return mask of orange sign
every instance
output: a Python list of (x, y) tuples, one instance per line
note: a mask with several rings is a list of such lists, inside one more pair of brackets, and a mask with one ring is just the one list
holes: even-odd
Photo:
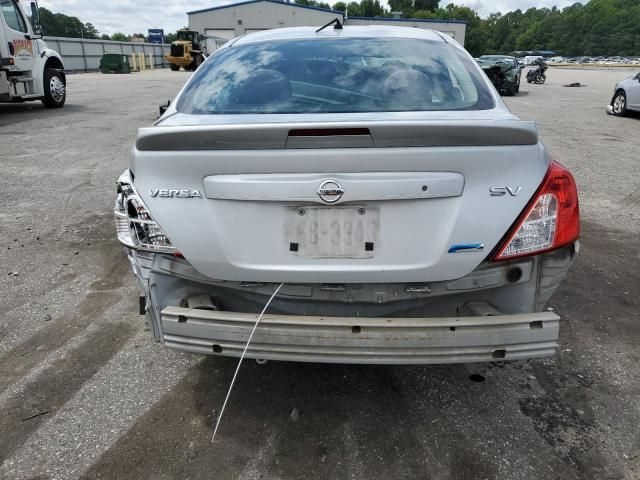
[(16, 56), (22, 51), (25, 50), (31, 55), (33, 55), (33, 48), (32, 43), (30, 40), (22, 39), (14, 39), (12, 42)]

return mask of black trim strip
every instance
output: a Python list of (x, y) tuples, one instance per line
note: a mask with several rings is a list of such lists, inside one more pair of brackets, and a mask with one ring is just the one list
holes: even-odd
[[(323, 144), (313, 148), (331, 148), (345, 146), (340, 144), (339, 139), (363, 140), (365, 135), (371, 135), (367, 145), (357, 143), (349, 146), (363, 146), (388, 148), (409, 147), (448, 147), (534, 145), (538, 143), (538, 135), (533, 122), (513, 121), (504, 122), (496, 121), (484, 121), (462, 122), (452, 122), (410, 124), (403, 122), (378, 125), (372, 124), (367, 128), (337, 127), (330, 130), (323, 126), (307, 126), (301, 129), (292, 129), (291, 125), (253, 124), (249, 125), (164, 127), (160, 126), (141, 129), (135, 146), (141, 151), (190, 151), (213, 150), (251, 150), (297, 148), (312, 148), (299, 142), (291, 147), (286, 140), (290, 137), (309, 137), (324, 138)], [(331, 135), (336, 138), (335, 146), (330, 140)], [(354, 129), (357, 133), (347, 133)]]

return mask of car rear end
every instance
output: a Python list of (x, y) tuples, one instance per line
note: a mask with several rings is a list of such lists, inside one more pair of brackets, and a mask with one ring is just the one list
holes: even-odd
[(557, 348), (559, 317), (543, 308), (568, 269), (577, 250), (579, 227), (577, 194), (571, 174), (549, 158), (532, 123), (519, 120), (508, 111), (471, 57), (455, 42), (439, 34), (402, 28), (347, 27), (318, 33), (311, 29), (290, 29), (251, 35), (220, 48), (195, 74), (157, 125), (141, 129), (132, 152), (131, 168), (120, 177), (115, 213), (119, 239), (126, 247), (145, 300), (146, 314), (155, 336), (170, 347), (193, 352), (239, 356), (258, 314), (279, 283), (284, 283), (254, 337), (247, 356), (265, 359), (361, 363), (440, 363), (551, 356)]

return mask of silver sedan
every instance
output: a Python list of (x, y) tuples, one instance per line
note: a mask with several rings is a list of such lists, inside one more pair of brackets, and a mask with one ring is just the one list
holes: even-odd
[(614, 89), (614, 94), (607, 108), (607, 113), (618, 116), (624, 116), (629, 111), (640, 111), (640, 72), (634, 76), (629, 77), (617, 84)]
[(356, 363), (433, 363), (507, 360), (554, 355), (557, 349), (560, 317), (544, 308), (578, 252), (579, 216), (577, 189), (571, 173), (551, 159), (539, 139), (535, 123), (518, 119), (510, 112), (473, 58), (453, 39), (437, 32), (415, 28), (342, 25), (336, 21), (322, 28), (302, 27), (257, 32), (232, 40), (206, 59), (154, 126), (140, 129), (129, 169), (119, 178), (115, 214), (118, 239), (124, 244), (139, 282), (149, 328), (166, 346), (191, 352), (275, 360)]

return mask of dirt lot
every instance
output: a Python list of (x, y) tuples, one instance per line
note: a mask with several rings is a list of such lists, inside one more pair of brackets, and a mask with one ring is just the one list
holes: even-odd
[[(47, 478), (384, 479), (640, 479), (640, 129), (640, 118), (607, 117), (604, 110), (616, 81), (627, 75), (619, 71), (550, 69), (546, 86), (523, 85), (519, 96), (505, 99), (516, 115), (539, 122), (542, 138), (552, 155), (574, 171), (580, 190), (583, 221), (582, 251), (566, 280), (550, 305), (563, 317), (560, 353), (555, 359), (507, 363), (414, 367), (352, 366), (246, 362), (240, 375), (215, 446), (208, 442), (236, 360), (198, 357), (169, 351), (153, 341), (137, 311), (137, 290), (114, 234), (111, 214), (116, 176), (127, 166), (127, 152), (138, 127), (154, 121), (158, 104), (173, 96), (189, 74), (162, 71), (122, 76), (91, 74), (70, 76), (68, 105), (61, 111), (47, 111), (38, 104), (0, 105), (0, 190), (3, 196), (0, 218), (0, 399), (0, 478)], [(563, 88), (572, 81), (582, 81), (583, 88)], [(293, 408), (299, 409), (299, 419), (290, 418)]]

